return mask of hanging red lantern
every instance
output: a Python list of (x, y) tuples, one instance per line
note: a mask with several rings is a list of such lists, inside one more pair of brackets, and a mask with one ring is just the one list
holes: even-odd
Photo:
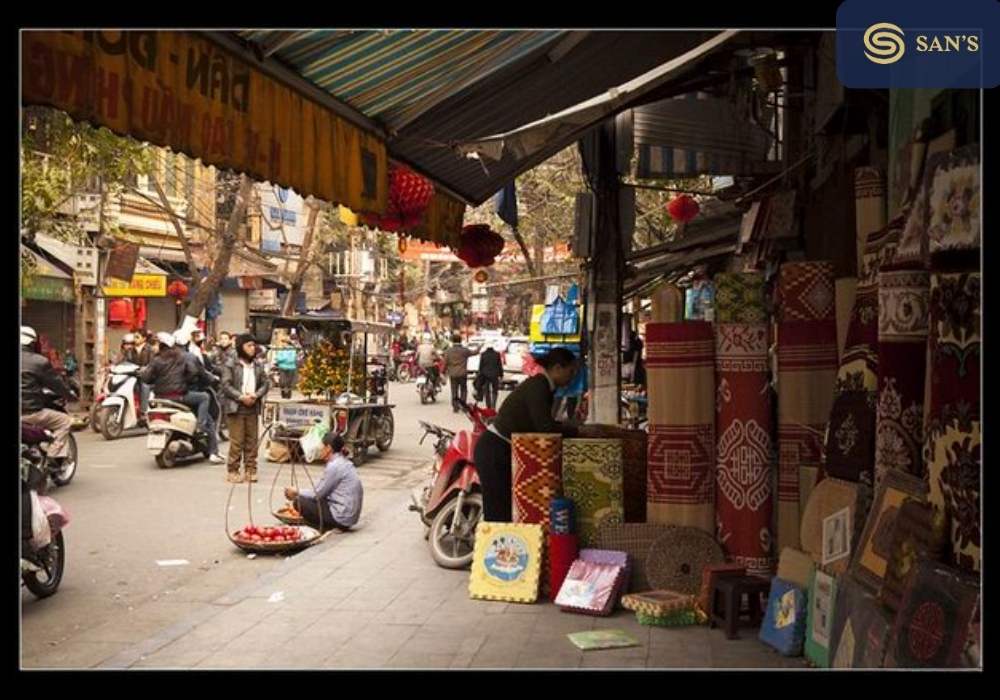
[(168, 295), (172, 297), (179, 302), (183, 299), (186, 298), (189, 292), (189, 288), (187, 284), (181, 280), (176, 280), (171, 282), (167, 290)]
[(697, 216), (700, 210), (700, 206), (694, 198), (688, 195), (684, 194), (672, 199), (667, 205), (667, 210), (672, 219), (681, 223), (687, 223)]
[(455, 255), (471, 268), (486, 267), (492, 265), (497, 257), (502, 251), (504, 247), (503, 237), (491, 230), (488, 225), (470, 225), (463, 228), (460, 240), (459, 248)]
[(384, 230), (393, 232), (415, 227), (420, 224), (433, 198), (434, 192), (433, 184), (427, 179), (415, 173), (405, 166), (394, 164), (390, 166), (388, 200), (385, 214), (381, 216), (367, 214), (364, 218), (366, 223)]

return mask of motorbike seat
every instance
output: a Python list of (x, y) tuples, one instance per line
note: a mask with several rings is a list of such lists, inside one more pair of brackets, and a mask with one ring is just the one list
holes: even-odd
[(172, 408), (189, 412), (193, 412), (193, 409), (185, 404), (172, 400), (159, 398), (161, 399), (150, 399), (150, 407), (167, 408)]
[(23, 444), (30, 445), (34, 445), (45, 442), (49, 442), (54, 439), (54, 434), (49, 431), (30, 424), (21, 423), (21, 440)]

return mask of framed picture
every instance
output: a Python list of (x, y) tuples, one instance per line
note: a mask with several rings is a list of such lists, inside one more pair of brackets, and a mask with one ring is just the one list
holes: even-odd
[(886, 476), (877, 494), (868, 517), (865, 528), (855, 550), (851, 568), (851, 572), (857, 581), (874, 593), (878, 593), (886, 576), (890, 560), (895, 524), (901, 508), (907, 498), (922, 501), (926, 500), (928, 487), (923, 480), (901, 471), (892, 470)]
[(821, 561), (824, 566), (845, 558), (850, 555), (851, 536), (851, 510), (848, 506), (823, 519), (822, 538), (822, 556)]

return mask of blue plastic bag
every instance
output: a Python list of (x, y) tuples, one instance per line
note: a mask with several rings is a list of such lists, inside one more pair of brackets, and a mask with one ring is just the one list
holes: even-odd
[(561, 297), (557, 297), (551, 304), (547, 306), (541, 320), (541, 330), (544, 335), (575, 335), (579, 328), (579, 313), (576, 306), (568, 302)]

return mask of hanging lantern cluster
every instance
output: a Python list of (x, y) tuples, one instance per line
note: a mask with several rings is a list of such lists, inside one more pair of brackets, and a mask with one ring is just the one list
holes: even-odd
[(167, 289), (167, 293), (179, 303), (188, 296), (189, 288), (187, 284), (181, 280), (176, 280), (171, 282)]
[(434, 187), (430, 181), (402, 165), (392, 164), (390, 168), (388, 202), (384, 216), (365, 215), (365, 223), (386, 231), (395, 232), (419, 226), (434, 196)]
[(493, 264), (496, 257), (502, 253), (504, 246), (504, 240), (502, 236), (491, 230), (488, 225), (480, 224), (478, 225), (470, 225), (463, 227), (459, 247), (455, 255), (471, 268), (487, 267)]
[(687, 194), (683, 194), (672, 199), (667, 205), (667, 210), (672, 219), (681, 223), (687, 223), (696, 217), (700, 211), (700, 206), (694, 198)]

